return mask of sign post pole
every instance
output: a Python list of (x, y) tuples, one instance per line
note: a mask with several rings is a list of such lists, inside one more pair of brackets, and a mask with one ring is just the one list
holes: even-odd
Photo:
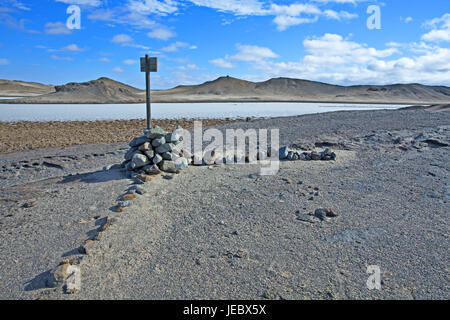
[(145, 56), (146, 70), (145, 69), (146, 77), (146, 105), (147, 125), (147, 129), (150, 130), (151, 128), (151, 108), (150, 89), (150, 79), (149, 60), (149, 56), (147, 55)]
[(151, 94), (150, 87), (150, 72), (157, 72), (157, 58), (153, 57), (151, 59), (148, 55), (144, 55), (146, 56), (140, 59), (141, 68), (141, 72), (145, 72), (146, 82), (146, 104), (147, 126), (147, 130), (151, 129), (151, 101), (150, 92)]

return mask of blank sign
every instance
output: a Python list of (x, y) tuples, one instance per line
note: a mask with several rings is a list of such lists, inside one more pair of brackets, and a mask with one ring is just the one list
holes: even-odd
[(140, 59), (141, 65), (141, 72), (157, 72), (157, 59), (158, 58), (154, 57), (149, 58), (149, 62), (147, 66), (145, 57), (141, 57)]

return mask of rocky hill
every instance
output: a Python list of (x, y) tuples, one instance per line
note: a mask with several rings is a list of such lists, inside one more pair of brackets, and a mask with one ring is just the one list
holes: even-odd
[[(450, 88), (445, 86), (429, 86), (418, 84), (369, 85), (347, 86), (341, 86), (312, 81), (287, 78), (276, 78), (261, 82), (253, 82), (238, 79), (226, 76), (199, 85), (181, 86), (166, 90), (152, 90), (152, 102), (330, 102), (353, 103), (419, 104), (450, 104)], [(141, 90), (107, 78), (100, 79), (82, 83), (70, 83), (60, 86), (55, 86), (53, 92), (21, 99), (1, 100), (0, 103), (145, 103), (145, 92)]]
[(40, 95), (55, 92), (54, 86), (50, 85), (40, 84), (42, 83), (20, 81), (12, 80), (4, 80), (0, 79), (0, 97), (27, 97)]

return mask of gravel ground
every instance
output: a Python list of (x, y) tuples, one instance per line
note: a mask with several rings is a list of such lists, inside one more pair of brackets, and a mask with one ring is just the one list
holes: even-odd
[[(7, 122), (0, 121), (0, 152), (14, 152), (47, 148), (66, 147), (78, 145), (101, 143), (118, 143), (130, 140), (136, 136), (142, 134), (142, 130), (146, 125), (146, 120), (142, 119), (134, 119), (136, 120), (72, 121), (33, 122), (31, 121)], [(178, 124), (187, 129), (191, 128), (194, 120), (190, 119), (157, 119), (153, 121), (153, 125), (158, 125), (167, 130), (173, 130)], [(202, 120), (207, 126), (220, 125), (228, 122), (239, 121), (243, 119), (204, 119)]]
[[(131, 202), (124, 213), (115, 213), (111, 210), (118, 198), (135, 182), (126, 178), (120, 170), (101, 171), (103, 166), (120, 162), (127, 147), (123, 144), (92, 145), (0, 155), (0, 163), (3, 167), (2, 194), (0, 198), (0, 249), (4, 253), (0, 258), (0, 298), (7, 299), (272, 299), (449, 299), (449, 178), (450, 114), (421, 111), (350, 111), (226, 124), (219, 128), (280, 128), (280, 143), (315, 148), (331, 147), (337, 154), (337, 161), (326, 162), (306, 161), (282, 162), (279, 173), (273, 176), (258, 176), (259, 165), (225, 165), (190, 167), (178, 175), (160, 175), (142, 186), (147, 192)], [(61, 287), (50, 289), (45, 287), (45, 278), (63, 257), (81, 257), (82, 290), (75, 294), (65, 294)], [(381, 272), (382, 290), (368, 290), (366, 286), (368, 265), (379, 265)], [(94, 243), (87, 255), (80, 255), (77, 249), (85, 240), (94, 238), (107, 220), (112, 224)], [(311, 216), (319, 208), (332, 208), (340, 216), (322, 221)]]

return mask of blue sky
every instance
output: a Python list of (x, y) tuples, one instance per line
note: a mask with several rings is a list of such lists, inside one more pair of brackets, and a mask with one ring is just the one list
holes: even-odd
[[(0, 78), (59, 84), (87, 81), (105, 76), (142, 88), (144, 87), (144, 76), (139, 71), (138, 58), (146, 53), (159, 58), (159, 73), (152, 73), (152, 88), (164, 89), (183, 84), (197, 84), (225, 75), (261, 82), (273, 77), (293, 77), (346, 85), (358, 84), (419, 83), (450, 86), (450, 2), (446, 0), (388, 0), (384, 1), (368, 0), (240, 0), (11, 0), (0, 0)], [(80, 7), (81, 29), (68, 29), (66, 22), (70, 15), (66, 11), (71, 4)], [(368, 6), (379, 6), (381, 29), (368, 29), (367, 22), (373, 11), (367, 13)]]

